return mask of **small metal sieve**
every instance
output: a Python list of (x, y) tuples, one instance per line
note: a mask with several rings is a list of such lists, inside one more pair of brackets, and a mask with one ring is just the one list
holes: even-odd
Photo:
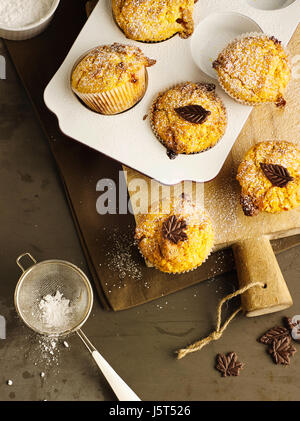
[[(17, 284), (15, 291), (14, 300), (16, 309), (20, 317), (27, 326), (36, 332), (40, 334), (49, 336), (62, 337), (74, 332), (76, 332), (92, 355), (95, 361), (113, 389), (119, 400), (123, 400), (140, 401), (138, 397), (126, 384), (99, 353), (80, 329), (89, 317), (93, 303), (93, 291), (90, 283), (83, 271), (71, 263), (61, 260), (47, 260), (38, 263), (34, 257), (29, 253), (24, 253), (17, 258), (16, 262), (23, 272)], [(41, 299), (47, 295), (54, 295), (58, 290), (66, 299), (70, 300), (71, 313), (63, 327), (57, 328), (47, 325), (43, 319), (41, 310), (39, 306)], [(26, 270), (20, 261), (26, 257), (31, 260), (32, 265)]]
[[(43, 261), (38, 263), (29, 253), (25, 253), (18, 258), (16, 262), (23, 272), (20, 278), (15, 291), (15, 305), (18, 313), (26, 325), (33, 330), (41, 334), (51, 336), (64, 336), (78, 330), (85, 322), (90, 314), (93, 303), (93, 293), (91, 285), (85, 274), (76, 266), (68, 262), (61, 260), (51, 260)], [(43, 320), (39, 305), (41, 298), (49, 294), (52, 295), (57, 291), (61, 292), (63, 296), (69, 299), (72, 307), (72, 312), (63, 328), (56, 328), (52, 326), (48, 326)], [(20, 261), (25, 255), (35, 263), (29, 268), (25, 270)]]

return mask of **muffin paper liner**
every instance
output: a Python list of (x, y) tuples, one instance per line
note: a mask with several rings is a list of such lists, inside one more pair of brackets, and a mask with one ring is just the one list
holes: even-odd
[(73, 92), (92, 110), (102, 114), (109, 115), (120, 113), (127, 110), (136, 104), (145, 94), (147, 86), (147, 72), (145, 67), (143, 66), (140, 71), (136, 73), (137, 82), (133, 83), (129, 81), (108, 91), (100, 92), (101, 93), (85, 94), (80, 92), (72, 87)]
[[(244, 105), (252, 106), (257, 106), (263, 104), (277, 104), (273, 101), (264, 101), (256, 102), (246, 101), (239, 98), (235, 93), (230, 91), (225, 87), (220, 79), (217, 71), (216, 70), (217, 77), (219, 84), (226, 93), (232, 98), (238, 102)], [(241, 35), (230, 42), (225, 48), (234, 43), (242, 40), (246, 38), (251, 37), (270, 38), (270, 36), (273, 36), (264, 33), (256, 32), (249, 32), (251, 33), (246, 33)], [(286, 48), (282, 47), (284, 50), (287, 56), (290, 67), (291, 69), (291, 65), (290, 56)]]
[[(160, 96), (169, 90), (178, 87), (184, 86), (187, 82), (181, 82), (183, 83), (176, 84), (171, 86), (158, 94), (153, 101), (150, 110), (150, 125), (153, 132), (155, 136), (159, 141), (167, 150), (168, 151), (170, 150), (163, 140), (159, 135), (156, 130), (153, 119), (153, 116), (155, 105)], [(179, 153), (173, 152), (177, 155), (194, 155), (202, 153), (211, 149), (217, 145), (221, 140), (224, 136), (225, 132), (224, 133), (216, 143), (212, 146), (202, 150), (198, 152), (184, 153)], [(225, 106), (223, 102), (220, 97), (216, 94), (217, 97), (220, 101), (222, 105), (226, 115), (226, 128), (227, 126), (227, 111)], [(206, 84), (206, 82), (197, 82), (200, 84)]]

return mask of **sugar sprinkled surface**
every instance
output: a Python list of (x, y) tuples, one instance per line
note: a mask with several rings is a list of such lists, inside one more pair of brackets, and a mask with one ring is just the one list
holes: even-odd
[[(239, 198), (240, 190), (238, 184), (235, 179), (236, 169), (232, 168), (233, 169), (225, 169), (224, 174), (219, 177), (219, 184), (218, 189), (210, 188), (210, 185), (205, 186), (205, 208), (214, 222), (215, 232), (216, 244), (226, 243), (226, 239), (242, 228), (241, 220), (237, 216), (237, 210), (239, 206)], [(215, 206), (217, 202), (219, 206)]]
[(133, 234), (130, 232), (126, 233), (118, 231), (118, 228), (114, 228), (112, 232), (108, 235), (107, 240), (110, 245), (110, 249), (106, 253), (106, 264), (110, 269), (118, 272), (118, 277), (119, 281), (111, 286), (120, 288), (126, 286), (126, 283), (124, 283), (125, 278), (128, 278), (136, 280), (142, 280), (142, 274), (140, 269), (138, 265), (133, 256), (133, 253), (136, 247), (133, 238)]

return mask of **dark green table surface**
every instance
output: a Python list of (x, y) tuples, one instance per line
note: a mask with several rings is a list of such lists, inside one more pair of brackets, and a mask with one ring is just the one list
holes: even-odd
[[(255, 340), (268, 328), (280, 323), (283, 315), (300, 314), (300, 291), (299, 284), (300, 262), (300, 246), (279, 255), (279, 262), (294, 300), (294, 306), (286, 313), (273, 314), (259, 318), (247, 319), (242, 316), (237, 317), (228, 328), (223, 338), (199, 352), (178, 361), (174, 358), (173, 351), (210, 332), (214, 328), (216, 307), (219, 299), (233, 290), (236, 284), (235, 272), (213, 279), (151, 303), (133, 309), (115, 313), (104, 311), (96, 299), (92, 314), (85, 327), (86, 333), (116, 370), (143, 400), (298, 400), (300, 395), (300, 353), (296, 354), (290, 367), (275, 366), (266, 352), (266, 348)], [(32, 251), (38, 260), (59, 258), (71, 261), (87, 271), (86, 266), (69, 210), (48, 144), (4, 47), (0, 43), (0, 54), (6, 56), (7, 68), (7, 80), (0, 80), (0, 214), (1, 218), (0, 241), (0, 314), (7, 318), (7, 340), (0, 340), (0, 400), (115, 400), (114, 396), (84, 347), (76, 336), (68, 338), (69, 350), (60, 343), (55, 358), (45, 358), (42, 354), (40, 338), (29, 331), (18, 319), (13, 306), (13, 292), (20, 273), (14, 259), (21, 253), (28, 250)], [(235, 350), (246, 366), (239, 378), (222, 378), (214, 368), (216, 353)], [(236, 302), (229, 305), (227, 315), (237, 306)], [(5, 384), (8, 379), (14, 380), (12, 387)], [(45, 372), (45, 379), (40, 378), (40, 372)]]

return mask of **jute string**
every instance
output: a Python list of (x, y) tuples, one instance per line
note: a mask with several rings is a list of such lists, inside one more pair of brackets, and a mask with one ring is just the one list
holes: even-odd
[(242, 309), (240, 306), (224, 323), (221, 328), (222, 311), (222, 307), (224, 303), (237, 296), (242, 294), (248, 290), (254, 287), (259, 286), (264, 287), (264, 284), (261, 282), (253, 282), (242, 288), (228, 295), (222, 299), (219, 303), (217, 313), (217, 323), (216, 330), (206, 337), (185, 348), (181, 349), (177, 351), (177, 359), (181, 359), (190, 353), (195, 352), (200, 350), (211, 342), (219, 339), (229, 324)]

